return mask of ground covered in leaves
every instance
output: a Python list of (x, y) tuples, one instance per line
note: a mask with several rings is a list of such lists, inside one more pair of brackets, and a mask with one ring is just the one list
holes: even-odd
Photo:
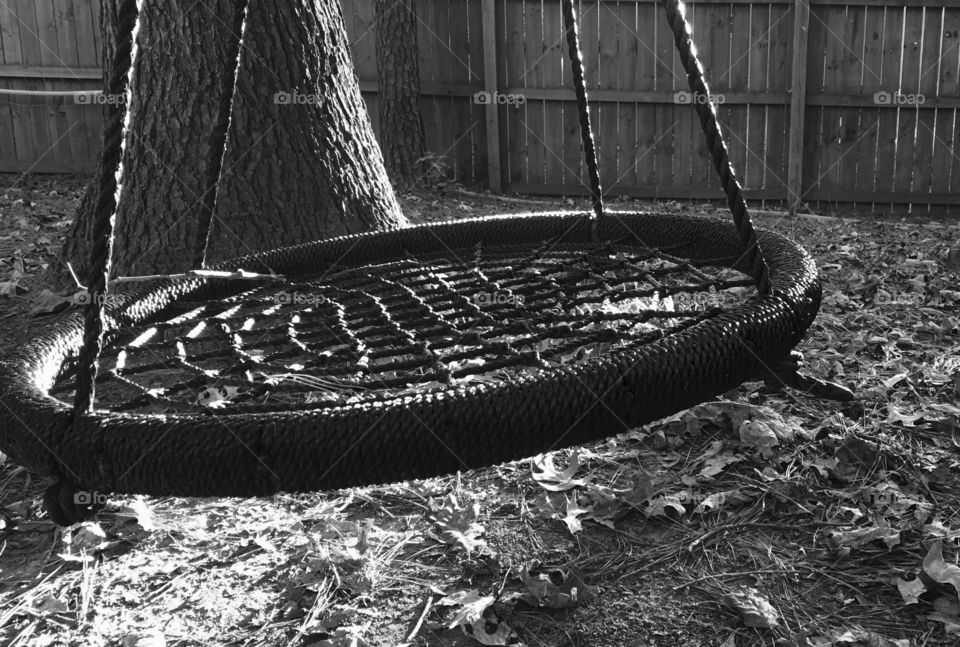
[[(344, 647), (350, 645), (696, 645), (873, 646), (946, 645), (960, 642), (960, 520), (958, 446), (960, 432), (960, 226), (954, 222), (860, 214), (858, 218), (798, 217), (760, 211), (755, 220), (798, 241), (816, 257), (825, 285), (825, 303), (802, 349), (812, 375), (844, 383), (857, 393), (858, 402), (846, 406), (751, 384), (654, 425), (588, 447), (446, 478), (358, 490), (252, 500), (113, 498), (97, 521), (59, 532), (45, 517), (39, 501), (45, 483), (9, 461), (0, 466), (0, 643), (12, 645), (300, 645)], [(83, 188), (83, 178), (12, 178), (0, 185), (0, 348), (8, 349), (64, 315), (74, 291), (58, 265), (59, 247)], [(573, 202), (493, 199), (449, 187), (439, 195), (406, 195), (403, 204), (414, 221), (574, 207)], [(713, 212), (714, 206), (668, 204), (661, 209)], [(627, 202), (610, 205), (617, 210), (651, 206)]]

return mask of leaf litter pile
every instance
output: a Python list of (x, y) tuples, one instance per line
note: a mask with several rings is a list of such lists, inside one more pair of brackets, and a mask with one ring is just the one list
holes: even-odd
[[(428, 645), (694, 645), (875, 646), (948, 645), (960, 643), (960, 609), (958, 441), (960, 426), (960, 226), (931, 220), (756, 217), (759, 224), (791, 236), (815, 255), (825, 283), (824, 305), (802, 349), (809, 373), (849, 385), (859, 398), (846, 406), (752, 383), (653, 425), (589, 446), (444, 478), (354, 490), (249, 500), (112, 497), (97, 520), (57, 532), (41, 510), (42, 481), (7, 461), (0, 472), (0, 643), (12, 645), (289, 645), (293, 646)], [(40, 323), (62, 317), (74, 288), (58, 288), (41, 275), (57, 257), (57, 241), (83, 188), (81, 181), (32, 180), (0, 194), (0, 282), (4, 289), (7, 348), (31, 335)], [(406, 196), (405, 207), (424, 221), (451, 214), (482, 215), (531, 207), (451, 196)]]

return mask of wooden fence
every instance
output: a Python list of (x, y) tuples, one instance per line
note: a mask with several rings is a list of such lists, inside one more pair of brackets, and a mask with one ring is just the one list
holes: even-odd
[[(697, 0), (688, 4), (688, 13), (727, 134), (732, 157), (749, 198), (857, 203), (944, 212), (960, 210), (957, 110), (960, 105), (960, 0)], [(541, 194), (585, 193), (576, 111), (557, 0), (417, 0), (424, 119), (428, 147), (436, 162), (459, 181), (486, 184), (497, 190)], [(662, 9), (655, 0), (605, 0), (580, 4), (581, 36), (604, 186), (609, 193), (656, 198), (717, 198), (720, 193), (690, 100)], [(0, 4), (0, 89), (71, 90), (98, 87), (97, 0), (11, 0)], [(0, 171), (90, 171), (97, 151), (99, 109), (58, 98), (0, 95)], [(373, 0), (341, 0), (360, 83), (376, 128), (377, 102)]]

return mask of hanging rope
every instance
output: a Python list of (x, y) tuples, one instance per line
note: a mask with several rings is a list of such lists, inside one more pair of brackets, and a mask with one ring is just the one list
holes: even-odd
[(579, 115), (580, 129), (588, 175), (589, 185), (595, 216), (599, 219), (603, 214), (603, 199), (595, 145), (591, 127), (587, 94), (584, 78), (582, 56), (579, 41), (575, 9), (572, 0), (563, 0), (562, 4), (565, 29)]
[(248, 0), (238, 0), (233, 16), (231, 35), (237, 35), (230, 42), (226, 61), (236, 61), (232, 73), (224, 73), (221, 80), (220, 99), (213, 130), (209, 143), (209, 165), (204, 179), (202, 207), (199, 215), (198, 232), (193, 267), (203, 269), (207, 268), (207, 257), (212, 220), (216, 212), (219, 196), (220, 176), (227, 149), (226, 143), (232, 116), (233, 103), (240, 67), (240, 57), (246, 26)]
[(704, 70), (698, 58), (691, 36), (692, 31), (685, 17), (683, 1), (678, 0), (664, 0), (668, 22), (675, 38), (675, 43), (693, 95), (692, 101), (700, 121), (715, 168), (718, 174), (744, 250), (745, 257), (756, 283), (760, 297), (771, 293), (768, 267), (758, 243), (756, 235), (739, 182), (732, 166), (708, 85), (704, 77)]
[[(114, 229), (122, 169), (123, 140), (125, 135), (124, 122), (128, 109), (128, 101), (113, 101), (108, 109), (101, 163), (101, 171), (94, 210), (91, 257), (87, 280), (88, 301), (84, 309), (84, 340), (79, 353), (73, 416), (78, 418), (91, 409), (94, 396), (97, 371), (97, 359), (100, 353), (104, 326), (103, 309), (107, 294), (112, 255)], [(115, 96), (127, 95), (128, 77), (131, 67), (135, 28), (139, 13), (136, 0), (123, 0), (118, 10), (115, 54), (107, 89), (108, 94)]]
[(98, 360), (103, 344), (104, 317), (103, 311), (107, 296), (118, 198), (121, 188), (124, 125), (130, 98), (127, 93), (136, 29), (139, 13), (136, 0), (125, 0), (118, 8), (115, 52), (106, 91), (111, 96), (126, 96), (127, 100), (110, 102), (107, 109), (101, 165), (94, 208), (91, 257), (87, 278), (87, 302), (84, 309), (83, 342), (78, 352), (74, 404), (69, 427), (60, 431), (53, 441), (54, 473), (58, 480), (45, 491), (45, 506), (51, 519), (59, 525), (70, 525), (90, 516), (97, 506), (90, 496), (77, 498), (78, 485), (60, 462), (65, 434), (76, 433), (82, 417), (92, 410), (98, 369)]

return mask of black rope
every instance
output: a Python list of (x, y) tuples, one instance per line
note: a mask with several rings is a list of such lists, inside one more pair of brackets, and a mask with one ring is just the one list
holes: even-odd
[[(88, 301), (84, 309), (84, 338), (79, 352), (74, 405), (74, 419), (78, 418), (91, 409), (95, 391), (95, 384), (104, 328), (103, 309), (106, 298), (112, 258), (113, 236), (118, 201), (119, 181), (122, 171), (122, 159), (125, 117), (127, 112), (127, 101), (110, 102), (105, 126), (101, 165), (102, 169), (97, 190), (97, 201), (95, 206), (91, 258), (87, 280)], [(118, 10), (115, 54), (106, 91), (113, 97), (126, 95), (132, 56), (134, 31), (139, 14), (136, 0), (124, 0)]]
[(759, 245), (743, 194), (731, 163), (708, 85), (691, 37), (691, 29), (685, 17), (683, 1), (678, 0), (663, 0), (669, 25), (674, 34), (676, 46), (693, 94), (692, 101), (700, 121), (714, 164), (727, 198), (728, 206), (732, 214), (737, 231), (743, 247), (745, 256), (760, 295), (764, 296), (771, 293), (769, 269)]
[(603, 199), (594, 139), (591, 127), (587, 94), (584, 78), (582, 56), (579, 41), (575, 9), (572, 0), (562, 0), (564, 23), (580, 120), (580, 129), (589, 181), (589, 187), (596, 219), (603, 216)]
[(233, 16), (231, 33), (237, 36), (229, 43), (226, 62), (235, 61), (234, 68), (225, 72), (221, 79), (220, 98), (215, 123), (208, 146), (210, 153), (209, 164), (205, 176), (202, 205), (198, 220), (198, 232), (193, 267), (198, 268), (207, 268), (207, 257), (212, 220), (216, 212), (219, 195), (220, 174), (226, 154), (226, 144), (232, 115), (233, 101), (240, 69), (240, 53), (242, 48), (246, 19), (248, 0), (237, 0)]
[(124, 122), (128, 109), (128, 74), (131, 68), (135, 29), (139, 14), (136, 0), (126, 0), (118, 7), (115, 51), (106, 90), (112, 97), (125, 96), (127, 100), (108, 102), (100, 174), (98, 180), (87, 285), (88, 300), (84, 309), (83, 341), (78, 353), (74, 402), (70, 427), (54, 438), (54, 470), (58, 480), (46, 490), (44, 498), (46, 510), (53, 521), (60, 525), (69, 525), (89, 517), (99, 506), (89, 492), (80, 497), (80, 490), (72, 477), (66, 475), (57, 457), (61, 455), (65, 434), (78, 433), (79, 420), (92, 409), (96, 386), (99, 356), (103, 345), (104, 315), (112, 257), (113, 238), (122, 170), (123, 139), (125, 135)]

